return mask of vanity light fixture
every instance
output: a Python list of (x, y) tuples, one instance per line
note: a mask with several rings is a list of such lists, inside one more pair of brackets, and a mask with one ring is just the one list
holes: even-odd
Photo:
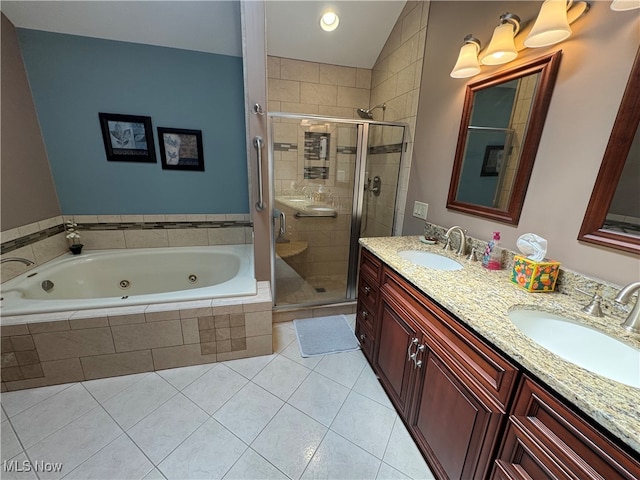
[(545, 0), (542, 5), (533, 27), (524, 42), (525, 46), (531, 48), (543, 47), (555, 44), (564, 40), (570, 36), (572, 32), (569, 23), (567, 11), (573, 2), (570, 0)]
[(322, 16), (320, 20), (320, 25), (323, 30), (329, 32), (334, 31), (338, 27), (339, 23), (339, 17), (336, 12), (332, 10), (327, 10)]
[(514, 39), (520, 29), (520, 18), (516, 15), (508, 12), (500, 16), (500, 23), (495, 29), (490, 42), (484, 54), (481, 59), (481, 63), (485, 65), (498, 65), (510, 62), (516, 58), (518, 54), (515, 45)]
[(618, 11), (626, 11), (634, 9), (640, 8), (640, 0), (612, 0), (610, 6), (611, 10)]
[[(516, 15), (508, 12), (500, 16), (500, 24), (495, 28), (491, 41), (480, 57), (480, 64), (485, 65), (499, 65), (507, 63), (517, 58), (519, 51), (525, 48), (542, 47), (552, 45), (567, 38), (572, 33), (569, 25), (588, 12), (590, 8), (590, 2), (585, 0), (545, 0), (535, 23), (531, 20), (521, 22), (520, 18)], [(480, 73), (480, 65), (477, 60), (481, 48), (479, 40), (468, 34), (464, 40), (464, 44), (460, 51), (457, 61), (450, 75), (453, 78), (468, 78)], [(613, 3), (626, 4), (631, 4), (640, 9), (640, 0), (614, 0), (610, 8), (614, 9)], [(527, 39), (515, 41), (518, 33)]]
[(480, 41), (470, 34), (464, 37), (464, 44), (461, 48), (457, 61), (450, 75), (453, 78), (465, 78), (477, 75), (481, 71), (478, 59), (478, 54), (481, 48)]

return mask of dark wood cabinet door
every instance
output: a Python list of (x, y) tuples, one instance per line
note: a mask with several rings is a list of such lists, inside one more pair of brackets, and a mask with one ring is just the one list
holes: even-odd
[(374, 368), (393, 403), (402, 414), (408, 414), (408, 400), (410, 392), (413, 362), (410, 357), (419, 341), (416, 329), (412, 321), (407, 318), (403, 318), (399, 312), (383, 298), (379, 319), (379, 333), (376, 337), (376, 350), (374, 354)]
[(497, 437), (497, 431), (504, 415), (499, 411), (495, 411), (475, 392), (471, 391), (454, 371), (448, 366), (446, 357), (442, 357), (427, 346), (419, 370), (423, 370), (424, 374), (415, 395), (415, 405), (411, 415), (410, 428), (419, 445), (426, 453), (434, 470), (439, 478), (462, 479), (485, 478), (490, 467), (490, 453)]

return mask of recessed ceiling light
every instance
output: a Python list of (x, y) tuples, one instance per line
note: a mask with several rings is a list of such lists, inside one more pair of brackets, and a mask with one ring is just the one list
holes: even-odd
[(335, 12), (330, 10), (330, 11), (325, 12), (322, 16), (320, 20), (320, 25), (323, 30), (329, 32), (334, 30), (338, 27), (339, 23), (339, 17)]

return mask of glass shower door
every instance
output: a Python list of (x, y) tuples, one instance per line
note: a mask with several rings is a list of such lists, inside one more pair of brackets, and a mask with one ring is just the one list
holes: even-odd
[(344, 301), (347, 297), (347, 286), (349, 275), (354, 187), (357, 175), (356, 162), (359, 124), (308, 118), (273, 117), (272, 124), (273, 193), (276, 222), (274, 279), (275, 306), (304, 304), (313, 305)]
[(398, 184), (404, 143), (405, 127), (396, 125), (371, 124), (368, 129), (364, 192), (360, 230), (360, 237), (372, 237), (391, 236), (393, 232)]

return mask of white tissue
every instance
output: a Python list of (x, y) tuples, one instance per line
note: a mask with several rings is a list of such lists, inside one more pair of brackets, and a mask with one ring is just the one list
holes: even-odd
[(520, 252), (532, 260), (538, 262), (544, 260), (547, 250), (547, 240), (533, 233), (528, 233), (520, 236), (516, 243)]

